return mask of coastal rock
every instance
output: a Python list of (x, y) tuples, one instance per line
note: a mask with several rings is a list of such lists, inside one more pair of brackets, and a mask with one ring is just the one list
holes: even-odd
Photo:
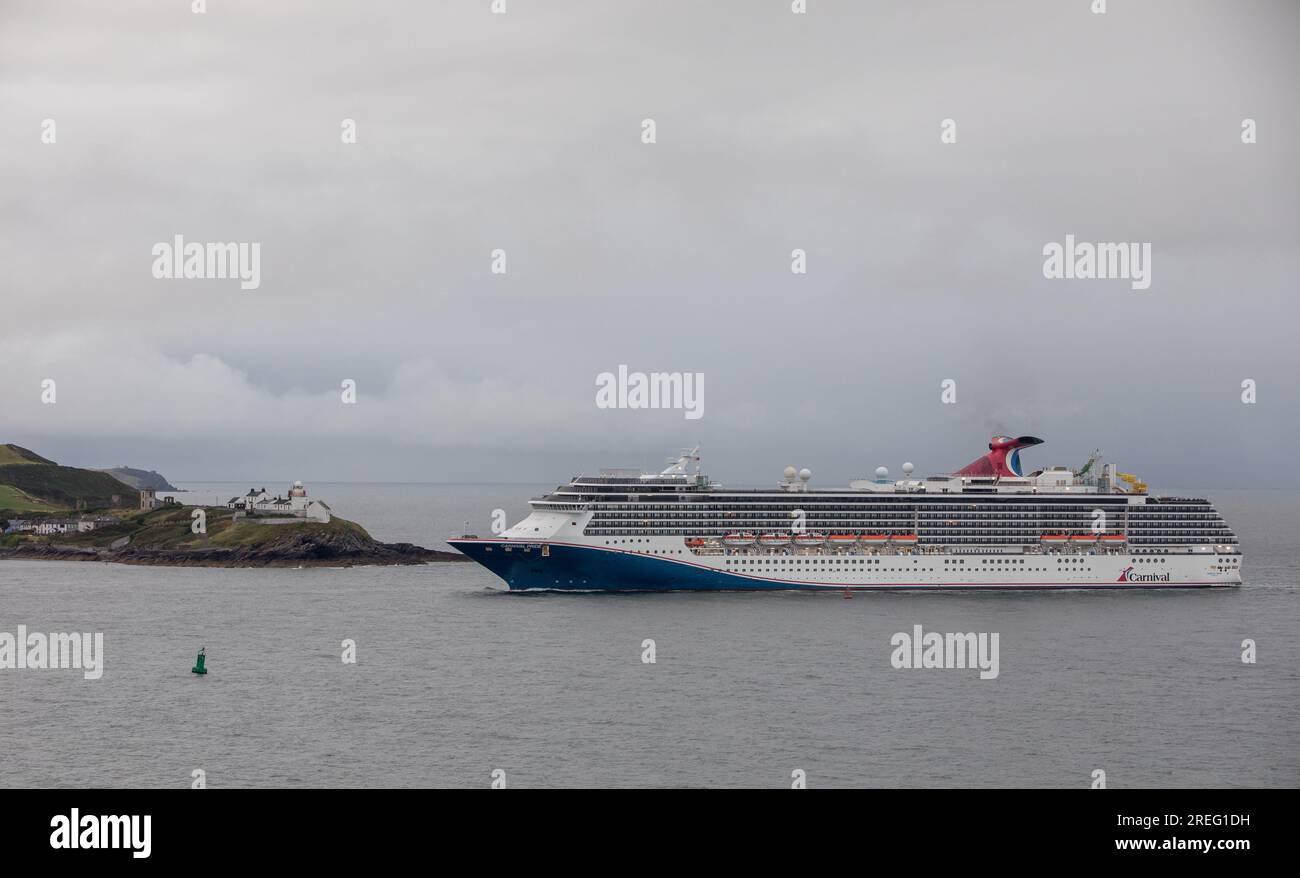
[(111, 549), (41, 543), (28, 543), (0, 550), (0, 559), (99, 561), (143, 565), (210, 567), (343, 567), (373, 565), (408, 565), (435, 562), (459, 562), (469, 560), (461, 554), (428, 549), (408, 543), (382, 543), (351, 532), (291, 534), (271, 545), (227, 548), (152, 548), (129, 545)]

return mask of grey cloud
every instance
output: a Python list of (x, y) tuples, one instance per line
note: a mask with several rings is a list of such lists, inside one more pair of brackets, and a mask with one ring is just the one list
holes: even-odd
[[(1297, 177), (1294, 171), (1297, 7), (1289, 3), (1145, 2), (1093, 17), (1084, 3), (813, 4), (802, 18), (782, 3), (512, 3), (506, 16), (491, 16), (487, 3), (215, 3), (200, 17), (181, 4), (8, 4), (0, 15), (0, 202), (3, 206), (0, 440), (30, 443), (72, 463), (133, 462), (191, 478), (286, 477), (263, 468), (286, 462), (319, 479), (557, 479), (604, 462), (653, 465), (676, 447), (703, 440), (711, 473), (731, 482), (769, 481), (788, 462), (812, 467), (819, 481), (839, 481), (910, 458), (929, 472), (965, 464), (995, 430), (1045, 436), (1034, 462), (1078, 463), (1095, 445), (1157, 486), (1294, 481), (1288, 438), (1296, 434)], [(595, 375), (618, 366), (706, 373), (706, 418), (689, 423), (673, 412), (598, 411), (593, 403)], [(189, 239), (262, 241), (262, 289), (246, 293), (226, 281), (154, 281), (148, 248), (180, 232)], [(1045, 281), (1040, 248), (1070, 232), (1085, 240), (1152, 241), (1156, 282), (1143, 294), (1118, 281)], [(276, 434), (250, 438), (248, 422), (301, 424), (307, 441), (288, 455)], [(360, 382), (365, 416), (332, 401), (345, 376)], [(40, 379), (60, 377), (57, 412), (37, 401)], [(489, 252), (508, 249), (509, 275), (488, 274)], [(1240, 119), (1258, 119), (1260, 143), (1240, 144)], [(958, 405), (939, 405), (941, 379), (958, 380)], [(1259, 405), (1240, 404), (1241, 379), (1259, 381)], [(339, 144), (341, 119), (357, 119), (359, 144)], [(789, 274), (792, 248), (808, 250), (808, 275)], [(641, 118), (657, 119), (659, 143), (639, 143)], [(39, 143), (41, 119), (57, 120), (59, 144)], [(957, 120), (958, 144), (939, 144), (941, 119)]]

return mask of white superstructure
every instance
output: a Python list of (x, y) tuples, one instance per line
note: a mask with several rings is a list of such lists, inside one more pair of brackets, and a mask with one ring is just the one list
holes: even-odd
[(1058, 467), (1021, 475), (1017, 453), (1040, 439), (995, 437), (988, 455), (953, 475), (913, 479), (910, 463), (901, 480), (889, 481), (882, 467), (874, 480), (855, 481), (843, 489), (812, 489), (810, 472), (787, 468), (784, 479), (771, 489), (728, 490), (699, 474), (698, 448), (687, 452), (658, 474), (609, 469), (594, 476), (580, 476), (531, 503), (532, 513), (494, 539), (453, 539), (455, 546), (491, 568), (515, 588), (622, 589), (831, 588), (1037, 588), (1211, 586), (1241, 583), (1241, 553), (1235, 536), (1207, 499), (1151, 496), (1142, 482), (1107, 463), (1096, 473), (1097, 454), (1080, 472)]

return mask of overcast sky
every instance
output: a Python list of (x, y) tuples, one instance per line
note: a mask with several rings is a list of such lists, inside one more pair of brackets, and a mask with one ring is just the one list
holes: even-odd
[[(789, 2), (508, 2), (505, 16), (490, 13), (490, 0), (357, 3), (211, 0), (201, 16), (185, 2), (0, 1), (0, 438), (80, 466), (134, 465), (183, 480), (559, 481), (602, 465), (656, 466), (681, 445), (703, 443), (707, 471), (727, 483), (771, 483), (787, 463), (812, 468), (815, 484), (833, 484), (911, 459), (923, 473), (952, 471), (981, 453), (993, 432), (1042, 436), (1026, 465), (1081, 464), (1092, 447), (1157, 486), (1296, 485), (1298, 266), (1298, 3), (1111, 0), (1102, 16), (1085, 0), (1002, 2), (809, 2), (807, 15), (791, 15)], [(260, 242), (261, 287), (243, 291), (236, 280), (155, 280), (151, 247), (180, 233), (189, 241)], [(1070, 233), (1082, 241), (1151, 243), (1152, 285), (1142, 292), (1125, 280), (1047, 280), (1042, 247)], [(596, 376), (618, 368), (704, 373), (704, 414), (596, 408)], [(489, 272), (493, 249), (506, 250), (508, 274)], [(792, 249), (807, 250), (807, 274), (790, 272)], [(41, 380), (57, 380), (57, 403), (41, 403)], [(357, 404), (340, 402), (342, 380), (357, 381)], [(341, 120), (356, 120), (357, 143), (341, 143)], [(1258, 403), (1242, 404), (1243, 380), (1257, 382)], [(1256, 120), (1258, 143), (1241, 143), (1245, 118)], [(942, 120), (956, 121), (956, 143), (940, 142)], [(956, 404), (941, 403), (943, 380), (956, 381)], [(642, 143), (644, 118), (655, 119), (657, 143)], [(55, 120), (56, 143), (42, 143), (43, 120)]]

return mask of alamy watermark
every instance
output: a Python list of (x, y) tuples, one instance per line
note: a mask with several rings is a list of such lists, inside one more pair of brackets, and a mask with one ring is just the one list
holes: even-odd
[(103, 675), (104, 665), (103, 633), (56, 633), (28, 632), (26, 625), (18, 625), (16, 634), (0, 631), (0, 670), (21, 669), (82, 669), (86, 680), (97, 680)]
[(1095, 244), (1088, 242), (1076, 242), (1074, 234), (1066, 234), (1064, 244), (1049, 241), (1041, 250), (1044, 257), (1043, 276), (1049, 279), (1129, 279), (1134, 290), (1147, 290), (1152, 284), (1152, 246), (1150, 242), (1103, 242)]
[(155, 279), (215, 279), (238, 278), (242, 290), (258, 289), (260, 285), (260, 242), (254, 242), (192, 242), (186, 243), (182, 235), (175, 235), (173, 242), (157, 242), (150, 251), (154, 257), (152, 272)]
[(603, 372), (596, 377), (596, 406), (601, 409), (682, 409), (687, 420), (701, 419), (704, 414), (704, 373), (660, 372), (630, 372), (626, 364), (620, 364), (617, 373)]
[(131, 849), (133, 858), (144, 859), (151, 855), (151, 815), (82, 815), (78, 808), (71, 808), (69, 815), (55, 815), (50, 822), (51, 832), (50, 843), (51, 849)]
[(999, 633), (950, 633), (924, 632), (922, 625), (916, 624), (912, 633), (898, 632), (891, 637), (890, 644), (896, 648), (891, 655), (891, 665), (897, 669), (944, 668), (949, 669), (980, 668), (979, 679), (996, 679), (999, 674)]

